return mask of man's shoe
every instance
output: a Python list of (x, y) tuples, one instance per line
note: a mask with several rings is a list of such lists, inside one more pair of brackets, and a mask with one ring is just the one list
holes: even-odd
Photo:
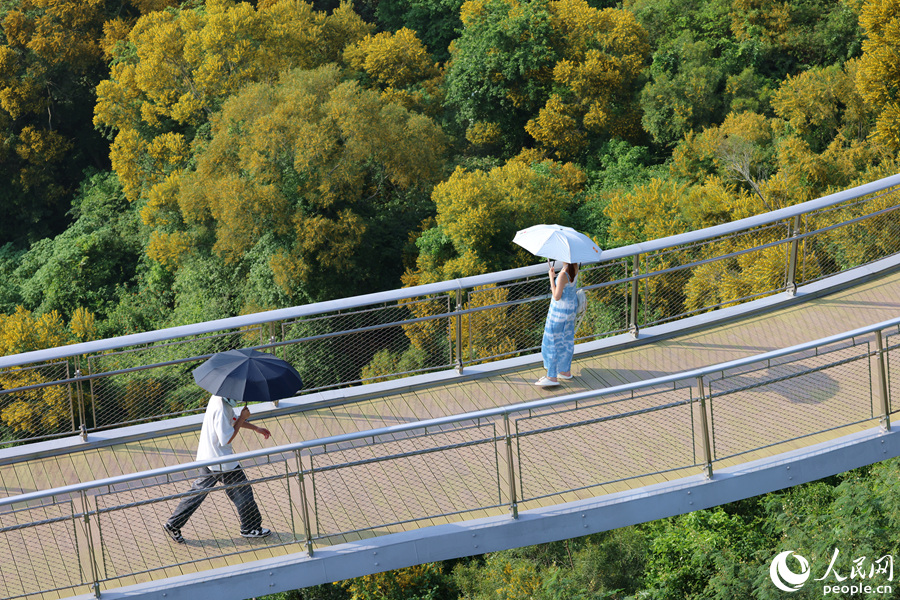
[(268, 536), (271, 532), (269, 529), (260, 527), (252, 530), (246, 531), (241, 530), (241, 536), (248, 538), (263, 538)]
[(177, 543), (181, 544), (186, 543), (184, 539), (179, 528), (177, 528), (166, 522), (164, 524), (164, 528), (167, 533), (172, 540)]

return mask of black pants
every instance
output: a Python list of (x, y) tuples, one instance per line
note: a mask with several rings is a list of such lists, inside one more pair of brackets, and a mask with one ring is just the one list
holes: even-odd
[[(205, 474), (192, 483), (191, 490), (195, 491), (208, 490), (218, 483), (228, 486), (237, 486), (226, 488), (226, 493), (237, 509), (240, 519), (242, 532), (260, 528), (262, 520), (259, 509), (254, 499), (252, 490), (241, 467), (228, 471), (216, 472), (204, 467), (200, 470)], [(180, 529), (184, 526), (206, 497), (207, 493), (199, 493), (184, 497), (168, 520), (170, 526)], [(242, 483), (247, 485), (238, 485)]]

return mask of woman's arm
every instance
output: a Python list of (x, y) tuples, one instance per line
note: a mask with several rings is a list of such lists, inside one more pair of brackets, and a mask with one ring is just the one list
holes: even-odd
[(561, 270), (554, 280), (555, 273), (551, 264), (549, 271), (551, 290), (552, 296), (554, 300), (560, 300), (562, 296), (564, 288), (568, 281), (568, 275), (565, 269)]

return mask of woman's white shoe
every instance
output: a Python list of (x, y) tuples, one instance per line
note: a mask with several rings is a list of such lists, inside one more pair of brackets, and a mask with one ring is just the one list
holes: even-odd
[(551, 387), (560, 385), (558, 381), (554, 381), (543, 375), (539, 380), (535, 382), (535, 385), (541, 387)]

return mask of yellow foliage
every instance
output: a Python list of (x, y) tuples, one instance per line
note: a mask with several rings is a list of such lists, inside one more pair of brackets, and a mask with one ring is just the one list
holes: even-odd
[(418, 592), (425, 591), (418, 589), (424, 584), (426, 585), (440, 576), (443, 571), (439, 563), (426, 563), (407, 567), (368, 575), (344, 581), (340, 585), (349, 592), (351, 600), (365, 600), (389, 597), (396, 598), (414, 595), (419, 598)]
[[(312, 68), (340, 57), (345, 43), (354, 43), (371, 30), (345, 3), (329, 15), (313, 10), (311, 3), (294, 0), (283, 0), (261, 4), (257, 9), (248, 3), (224, 0), (208, 3), (205, 8), (150, 12), (141, 17), (127, 35), (127, 47), (119, 44), (113, 52), (116, 58), (109, 79), (98, 84), (94, 123), (99, 127), (108, 127), (118, 130), (111, 152), (112, 166), (122, 181), (127, 196), (131, 201), (144, 196), (169, 173), (186, 166), (188, 140), (178, 140), (170, 123), (195, 126), (205, 122), (227, 97), (232, 96), (249, 83), (262, 81), (273, 82), (286, 70), (297, 67)], [(120, 33), (125, 26), (120, 24), (110, 28)]]
[(648, 183), (640, 186), (631, 191), (619, 191), (610, 196), (604, 212), (611, 220), (608, 229), (609, 242), (613, 246), (625, 245), (685, 232), (690, 229), (690, 225), (682, 218), (679, 199), (687, 195), (688, 187), (671, 181), (654, 178)]
[[(880, 149), (859, 139), (849, 140), (838, 134), (821, 153), (812, 152), (807, 142), (796, 136), (790, 136), (779, 141), (777, 158), (781, 176), (814, 193), (823, 192), (831, 186), (844, 186), (880, 158)], [(788, 204), (798, 203), (796, 191), (792, 200)]]
[(22, 306), (18, 306), (12, 315), (0, 315), (0, 354), (5, 355), (27, 352), (62, 345), (69, 343), (68, 333), (60, 315), (55, 310), (36, 317)]
[(629, 11), (611, 8), (600, 10), (592, 7), (584, 0), (554, 0), (549, 3), (552, 27), (559, 33), (562, 58), (553, 70), (553, 82), (566, 90), (567, 94), (553, 93), (536, 117), (527, 123), (526, 130), (540, 144), (562, 157), (573, 157), (585, 147), (589, 138), (596, 135), (629, 135), (635, 133), (640, 114), (633, 100), (633, 88), (648, 58), (650, 47), (646, 32)]
[(467, 128), (466, 133), (466, 139), (472, 144), (476, 146), (491, 146), (499, 144), (502, 140), (503, 133), (499, 124), (495, 123), (479, 121), (471, 123)]
[(120, 17), (105, 22), (103, 26), (103, 36), (99, 42), (104, 56), (107, 60), (112, 58), (114, 53), (114, 49), (118, 43), (125, 41), (134, 24), (133, 22), (127, 21)]
[(179, 231), (169, 233), (158, 231), (151, 231), (146, 251), (148, 256), (171, 270), (178, 268), (182, 263), (183, 257), (193, 249), (193, 241), (187, 232)]
[(189, 238), (184, 235), (173, 237), (172, 230), (205, 231), (209, 227), (215, 234), (214, 250), (228, 262), (238, 259), (264, 235), (271, 234), (291, 242), (270, 261), (278, 284), (288, 293), (325, 269), (334, 274), (353, 270), (367, 226), (363, 217), (370, 201), (383, 195), (377, 186), (387, 184), (401, 191), (439, 177), (444, 136), (431, 120), (387, 101), (378, 91), (362, 89), (355, 81), (342, 82), (340, 69), (334, 64), (310, 71), (298, 69), (284, 74), (277, 84), (252, 83), (226, 102), (211, 120), (211, 138), (196, 152), (194, 169), (175, 169), (152, 188), (141, 216), (157, 233), (151, 238), (150, 255), (175, 266)]
[(34, 79), (22, 79), (17, 85), (11, 86), (0, 87), (0, 107), (8, 113), (12, 119), (16, 119), (28, 113), (36, 113), (46, 109), (46, 103), (42, 97), (40, 88)]
[(65, 138), (56, 132), (48, 130), (43, 130), (30, 126), (25, 126), (20, 133), (15, 148), (19, 157), (33, 164), (47, 163), (59, 161), (72, 146), (72, 141)]
[(863, 54), (859, 61), (856, 83), (861, 96), (878, 112), (874, 135), (876, 141), (895, 152), (900, 150), (900, 71), (900, 2), (896, 0), (865, 0), (860, 13), (860, 25), (866, 30), (866, 37), (863, 42)]
[(97, 338), (98, 332), (94, 314), (82, 307), (78, 307), (70, 319), (69, 328), (79, 342), (91, 341)]
[(873, 113), (856, 89), (856, 80), (859, 60), (850, 60), (841, 67), (834, 65), (822, 68), (815, 68), (787, 78), (772, 97), (772, 105), (778, 115), (789, 123), (793, 130), (803, 136), (830, 137), (839, 132), (848, 138), (865, 139)]
[(403, 88), (436, 75), (436, 67), (430, 61), (430, 57), (424, 45), (417, 37), (415, 32), (405, 27), (395, 32), (384, 32), (368, 36), (345, 49), (344, 56), (351, 67), (364, 72), (382, 87), (389, 88)]
[[(51, 386), (22, 391), (0, 397), (0, 404), (5, 404), (0, 411), (0, 420), (15, 431), (34, 435), (58, 432), (69, 420), (69, 401), (67, 388), (63, 386)], [(13, 315), (0, 314), (0, 354), (7, 355), (33, 351), (67, 344), (74, 341), (59, 314), (54, 311), (36, 317), (29, 311), (18, 305)], [(46, 373), (44, 368), (25, 367), (3, 371), (0, 375), (0, 387), (6, 390), (45, 383), (55, 378)], [(76, 336), (89, 335), (93, 325), (93, 315), (83, 309), (77, 309), (71, 324), (72, 331)]]
[[(460, 9), (460, 16), (463, 27), (470, 27), (479, 20), (481, 16), (485, 13), (487, 0), (466, 0), (462, 5)], [(511, 6), (515, 7), (518, 3), (514, 1), (509, 2)]]
[(99, 35), (94, 34), (102, 29), (105, 5), (104, 0), (22, 0), (18, 5), (18, 10), (10, 10), (4, 20), (3, 25), (9, 45), (29, 50), (51, 65), (65, 64), (69, 69), (82, 70), (92, 65), (100, 58)]
[[(18, 392), (2, 397), (13, 400), (0, 411), (0, 419), (14, 431), (28, 433), (36, 435), (57, 433), (64, 426), (64, 422), (70, 419), (69, 400), (66, 388), (61, 385)], [(0, 374), (0, 385), (7, 389), (45, 383), (47, 379), (40, 375), (38, 371), (14, 371)]]
[(560, 156), (574, 156), (586, 146), (588, 135), (586, 131), (580, 129), (579, 122), (582, 115), (577, 106), (564, 102), (559, 94), (553, 94), (546, 104), (540, 111), (538, 116), (527, 123), (526, 130), (539, 142), (548, 147), (553, 148)]

